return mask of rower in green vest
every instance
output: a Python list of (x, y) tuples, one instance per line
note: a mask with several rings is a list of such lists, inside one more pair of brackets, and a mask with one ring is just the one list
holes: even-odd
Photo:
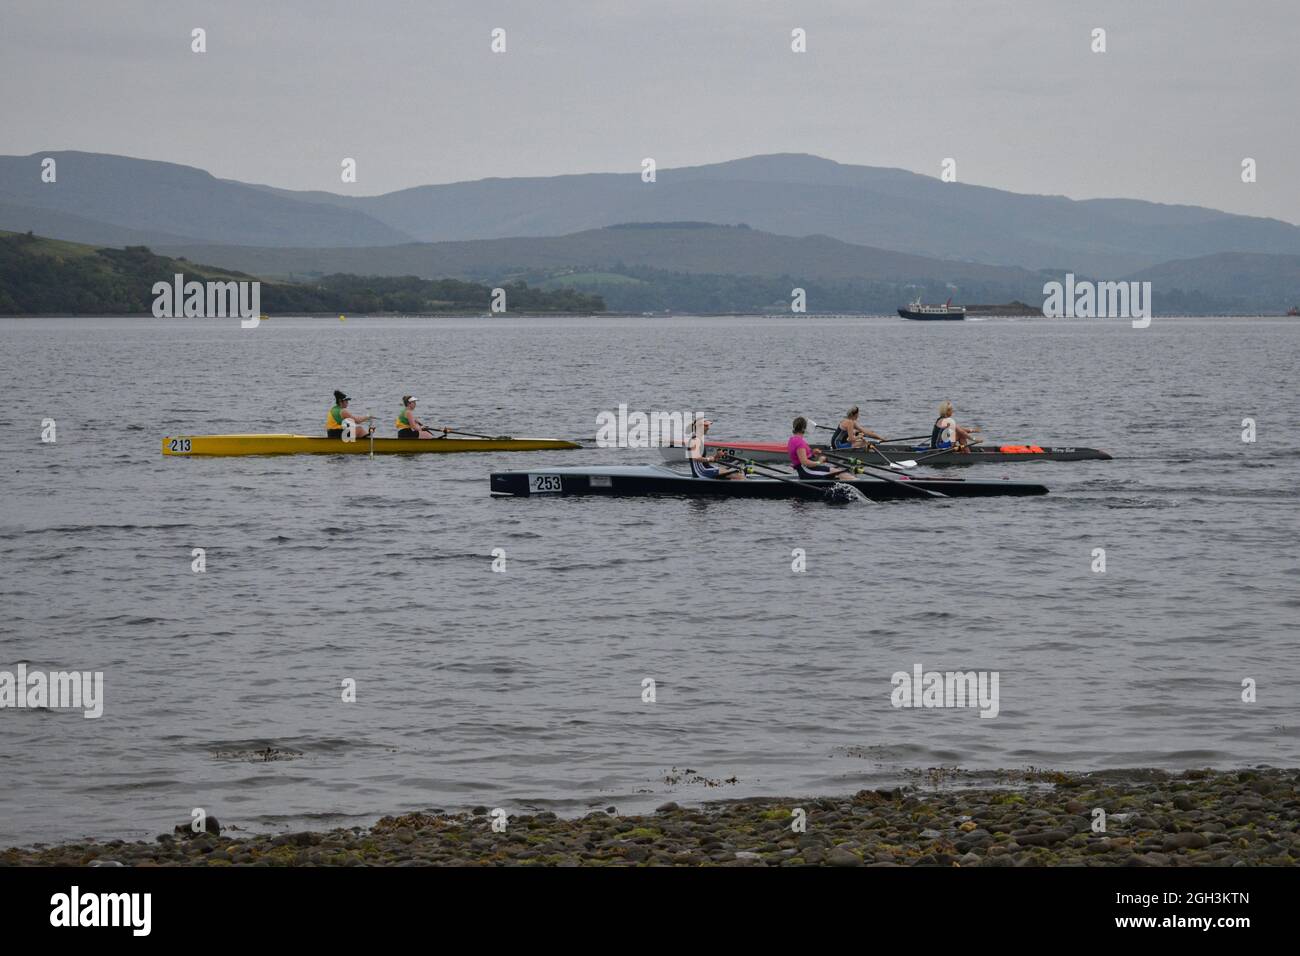
[(413, 396), (408, 395), (402, 397), (403, 407), (399, 413), (395, 422), (395, 426), (398, 430), (398, 438), (411, 439), (430, 439), (444, 436), (450, 430), (445, 427), (441, 429), (442, 435), (438, 436), (433, 435), (434, 430), (423, 424), (414, 416), (415, 408), (418, 400)]
[[(326, 437), (335, 438), (342, 438), (344, 433), (344, 422), (350, 420), (357, 426), (374, 420), (374, 416), (359, 417), (349, 410), (348, 405), (351, 399), (341, 391), (335, 389), (334, 393), (335, 403), (327, 414)], [(374, 431), (373, 426), (363, 433), (358, 427), (356, 431), (356, 438), (361, 439), (368, 438)]]

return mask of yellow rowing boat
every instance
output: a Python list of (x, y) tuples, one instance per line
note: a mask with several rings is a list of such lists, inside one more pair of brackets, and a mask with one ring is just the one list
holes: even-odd
[[(369, 454), (372, 449), (372, 439), (360, 438), (349, 442), (342, 439), (288, 434), (233, 434), (219, 435), (164, 437), (161, 450), (164, 455), (188, 457), (314, 454)], [(574, 449), (582, 447), (577, 443), (560, 439), (446, 437), (431, 439), (377, 438), (373, 438), (373, 453), (378, 454), (410, 454), (523, 451)]]

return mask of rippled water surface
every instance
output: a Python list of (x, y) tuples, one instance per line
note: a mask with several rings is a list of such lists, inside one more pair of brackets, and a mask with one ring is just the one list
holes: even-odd
[[(64, 711), (0, 710), (0, 845), (82, 836), (149, 836), (186, 820), (194, 806), (248, 829), (366, 821), (389, 811), (472, 806), (645, 809), (669, 799), (848, 792), (926, 768), (1300, 765), (1300, 573), (1296, 369), (1300, 364), (1300, 322), (1158, 318), (1147, 331), (1114, 321), (998, 320), (925, 324), (889, 319), (276, 319), (253, 331), (225, 321), (25, 320), (0, 321), (9, 439), (0, 448), (5, 487), (0, 553), (4, 574), (0, 666), (104, 671), (106, 711), (97, 721)], [(473, 430), (556, 437), (593, 436), (597, 411), (618, 407), (708, 411), (720, 436), (782, 440), (797, 412), (826, 421), (857, 401), (870, 428), (898, 435), (927, 431), (944, 396), (992, 439), (1103, 447), (1116, 461), (985, 466), (977, 476), (1031, 478), (1051, 487), (1048, 498), (824, 506), (821, 502), (491, 498), (490, 470), (653, 460), (652, 452), (609, 450), (470, 456), (178, 459), (159, 455), (162, 435), (250, 431), (318, 432), (336, 386), (389, 425), (404, 391), (418, 394), (424, 416)], [(919, 663), (926, 669), (998, 671), (1001, 713), (892, 708), (890, 675)], [(38, 441), (43, 417), (57, 420), (57, 444)], [(192, 548), (207, 549), (207, 572), (191, 572)], [(1242, 443), (1244, 417), (1258, 420), (1258, 442)], [(265, 762), (250, 754), (271, 746), (293, 757)], [(794, 548), (806, 549), (807, 572), (791, 572)], [(342, 703), (340, 683), (356, 680), (357, 702)], [(642, 702), (643, 679), (657, 681), (657, 703)], [(491, 571), (494, 548), (506, 549), (506, 573)], [(1106, 573), (1091, 571), (1094, 548), (1106, 549)], [(1246, 678), (1258, 683), (1256, 702), (1241, 701)]]

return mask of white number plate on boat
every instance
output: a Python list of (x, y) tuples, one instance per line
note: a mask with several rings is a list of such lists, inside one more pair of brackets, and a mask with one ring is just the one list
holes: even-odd
[(539, 494), (560, 493), (562, 489), (561, 476), (557, 475), (533, 474), (528, 475), (530, 494)]
[(174, 438), (169, 440), (169, 451), (173, 454), (188, 454), (191, 450), (191, 440), (188, 438)]

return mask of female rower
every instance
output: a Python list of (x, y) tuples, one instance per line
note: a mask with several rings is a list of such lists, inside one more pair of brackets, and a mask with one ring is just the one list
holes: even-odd
[(804, 437), (807, 426), (806, 417), (800, 416), (793, 419), (792, 434), (787, 444), (787, 448), (792, 466), (802, 479), (820, 479), (833, 478), (839, 480), (850, 480), (852, 476), (847, 469), (830, 467), (825, 461), (820, 451), (813, 451)]
[(959, 453), (968, 454), (972, 434), (981, 431), (978, 426), (967, 429), (957, 424), (953, 418), (954, 408), (952, 401), (944, 400), (939, 407), (939, 417), (933, 425), (930, 448), (950, 448), (957, 445)]
[(687, 455), (690, 461), (692, 473), (696, 478), (742, 480), (746, 477), (743, 471), (736, 467), (717, 464), (719, 454), (705, 455), (705, 447), (704, 438), (712, 424), (710, 420), (699, 418), (692, 424), (692, 435), (687, 443)]
[(849, 409), (832, 436), (830, 444), (833, 449), (866, 448), (874, 447), (867, 444), (868, 437), (883, 442), (883, 437), (861, 426), (858, 421), (860, 413), (859, 407), (855, 405)]
[(407, 395), (402, 398), (403, 408), (399, 413), (395, 422), (395, 426), (398, 430), (398, 438), (409, 439), (429, 439), (445, 436), (449, 429), (445, 427), (441, 429), (442, 436), (435, 436), (432, 429), (422, 423), (414, 416), (415, 408), (418, 400), (413, 396)]
[[(327, 412), (327, 437), (334, 438), (341, 438), (344, 433), (344, 422), (350, 420), (357, 426), (374, 420), (374, 416), (359, 417), (348, 409), (350, 398), (341, 391), (334, 390), (335, 405)], [(359, 430), (356, 431), (356, 438), (368, 438), (374, 431), (373, 426), (363, 433)]]

